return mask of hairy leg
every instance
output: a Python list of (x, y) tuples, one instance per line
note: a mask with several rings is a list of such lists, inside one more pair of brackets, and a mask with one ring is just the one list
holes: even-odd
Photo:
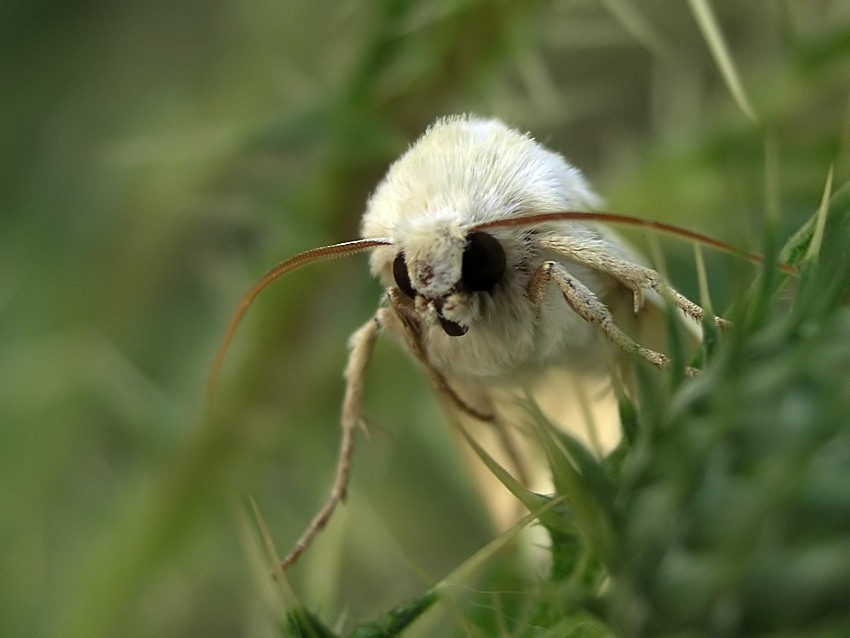
[(381, 327), (380, 312), (351, 335), (349, 342), (349, 359), (345, 370), (346, 388), (341, 414), (342, 435), (334, 479), (329, 496), (322, 507), (282, 563), (282, 567), (286, 568), (294, 563), (322, 529), (326, 526), (338, 504), (345, 500), (350, 476), (357, 427), (366, 428), (362, 418), (362, 398), (365, 381), (365, 373), (373, 351), (375, 342)]
[[(422, 342), (421, 331), (418, 321), (412, 314), (406, 311), (406, 298), (402, 297), (394, 287), (387, 292), (390, 306), (384, 323), (388, 329), (399, 331), (403, 334), (409, 349), (426, 370), (435, 388), (448, 405), (449, 413), (453, 411), (471, 418), (475, 422), (481, 422), (491, 427), (504, 454), (517, 473), (517, 479), (526, 484), (529, 475), (513, 433), (507, 424), (494, 413), (491, 406), (486, 410), (472, 406), (461, 397), (439, 370), (433, 367), (428, 358), (425, 347)], [(453, 420), (457, 427), (464, 428), (456, 413)]]
[[(625, 352), (639, 356), (652, 364), (665, 369), (670, 366), (669, 358), (662, 353), (643, 347), (632, 339), (615, 324), (611, 312), (588, 287), (570, 274), (564, 266), (554, 261), (546, 261), (534, 273), (527, 286), (528, 296), (533, 303), (539, 304), (549, 283), (554, 283), (558, 287), (569, 306), (587, 322), (599, 328), (608, 338)], [(696, 370), (687, 367), (687, 374), (695, 374)]]
[[(701, 307), (665, 283), (658, 272), (647, 267), (631, 262), (604, 248), (604, 244), (599, 245), (567, 236), (553, 238), (541, 238), (540, 247), (550, 250), (612, 277), (631, 290), (634, 296), (634, 311), (637, 313), (643, 305), (643, 291), (652, 289), (669, 300), (686, 314), (699, 323), (702, 319), (704, 312)], [(727, 328), (730, 323), (719, 317), (715, 317), (714, 321), (719, 328)]]

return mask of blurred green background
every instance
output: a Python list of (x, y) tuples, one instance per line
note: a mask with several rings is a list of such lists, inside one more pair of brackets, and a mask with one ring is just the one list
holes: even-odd
[[(214, 351), (241, 296), (268, 266), (298, 251), (355, 237), (365, 200), (389, 163), (438, 115), (468, 111), (497, 116), (562, 152), (585, 172), (612, 211), (671, 221), (756, 250), (766, 210), (776, 213), (788, 234), (817, 208), (831, 164), (838, 185), (850, 178), (850, 4), (836, 0), (718, 1), (712, 5), (759, 121), (754, 123), (736, 107), (687, 2), (660, 1), (258, 1), (73, 3), (38, 0), (0, 5), (0, 636), (279, 636), (277, 610), (267, 602), (265, 567), (256, 562), (248, 495), (253, 495), (279, 549), (285, 553), (325, 496), (335, 464), (346, 337), (371, 315), (382, 291), (369, 277), (365, 256), (314, 266), (272, 287), (252, 309), (224, 366), (215, 409), (210, 408), (206, 382)], [(374, 437), (360, 440), (349, 503), (290, 574), (298, 596), (330, 622), (370, 618), (442, 577), (492, 537), (487, 517), (422, 373), (393, 343), (379, 344), (365, 399)], [(696, 296), (691, 246), (665, 242), (665, 256), (677, 287)], [(742, 264), (710, 254), (709, 274), (717, 308), (728, 302)]]

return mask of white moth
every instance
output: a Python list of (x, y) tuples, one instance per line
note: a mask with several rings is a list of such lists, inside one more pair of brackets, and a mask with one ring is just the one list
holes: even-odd
[[(600, 203), (580, 173), (560, 156), (498, 121), (456, 116), (438, 120), (394, 163), (369, 200), (361, 224), (361, 240), (314, 249), (286, 261), (269, 271), (246, 297), (233, 320), (214, 367), (214, 378), (239, 319), (259, 292), (278, 276), (318, 259), (372, 250), (370, 266), (387, 291), (377, 312), (351, 336), (342, 413), (342, 438), (336, 474), (329, 498), (283, 564), (291, 565), (328, 521), (337, 504), (346, 497), (356, 430), (363, 426), (361, 403), (366, 369), (379, 333), (387, 332), (400, 340), (422, 365), (453, 416), (479, 425), (476, 436), (492, 439), (502, 452), (497, 459), (523, 476), (523, 452), (505, 399), (529, 388), (557, 419), (562, 407), (575, 407), (575, 380), (598, 378), (623, 353), (641, 357), (659, 367), (670, 366), (657, 337), (665, 297), (697, 323), (702, 319), (703, 310), (663, 282), (658, 273), (642, 265), (616, 237), (592, 224), (605, 214), (582, 215)], [(627, 221), (621, 216), (608, 216), (614, 221)]]

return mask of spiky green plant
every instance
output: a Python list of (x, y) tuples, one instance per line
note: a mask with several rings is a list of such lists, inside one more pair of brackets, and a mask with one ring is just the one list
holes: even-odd
[[(603, 596), (607, 604), (605, 615), (622, 636), (750, 636), (754, 635), (843, 636), (850, 623), (850, 394), (850, 186), (834, 195), (823, 245), (812, 249), (809, 261), (800, 264), (800, 280), (789, 282), (775, 275), (740, 301), (737, 323), (701, 376), (671, 394), (661, 410), (642, 410), (638, 438), (626, 457), (616, 497), (617, 552), (610, 564), (611, 582)], [(645, 396), (665, 393), (646, 376), (642, 388)]]

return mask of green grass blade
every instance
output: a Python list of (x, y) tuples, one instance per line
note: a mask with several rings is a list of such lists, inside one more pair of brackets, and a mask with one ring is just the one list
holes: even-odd
[(744, 115), (755, 124), (759, 124), (759, 118), (747, 95), (721, 30), (708, 0), (688, 0), (695, 18), (708, 44), (709, 48), (734, 100)]

